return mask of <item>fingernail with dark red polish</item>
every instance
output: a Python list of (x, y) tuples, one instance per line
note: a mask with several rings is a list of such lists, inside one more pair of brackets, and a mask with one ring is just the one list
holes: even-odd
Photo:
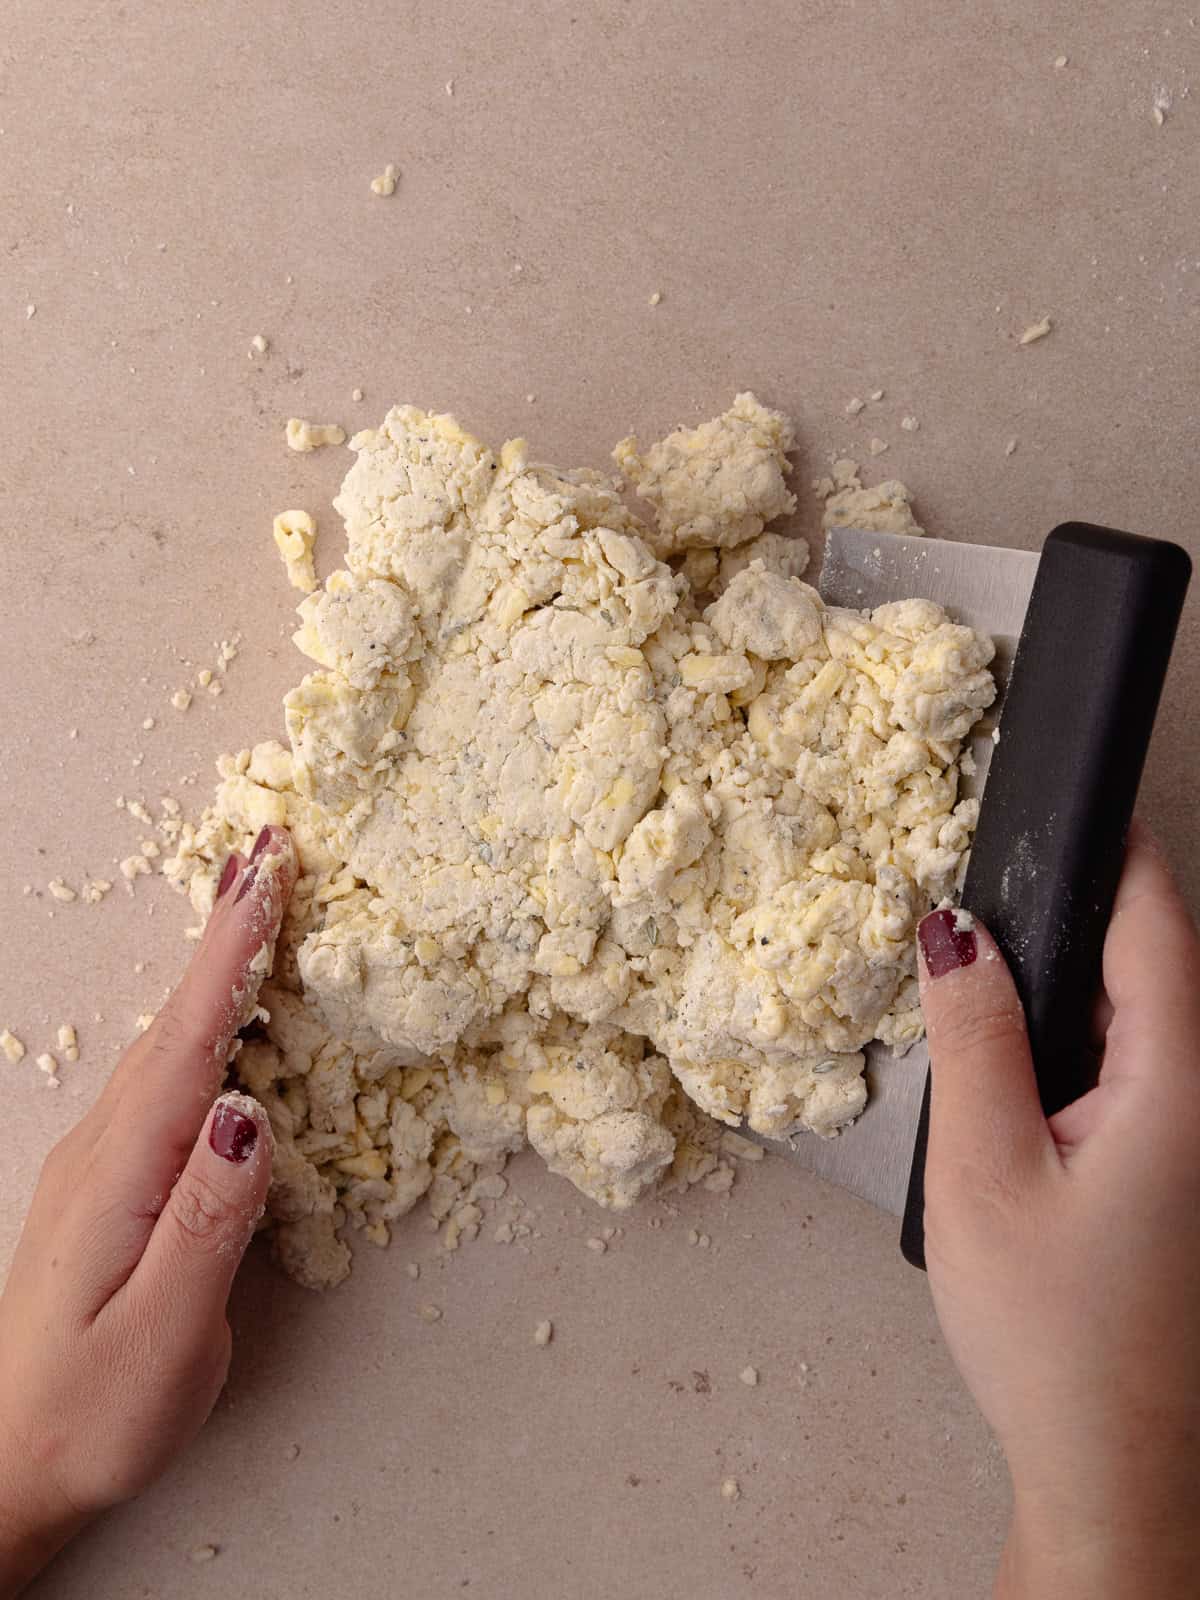
[(950, 908), (930, 912), (918, 926), (918, 940), (928, 976), (935, 979), (972, 964), (977, 957), (977, 943), (974, 925), (969, 913)]
[(229, 1103), (221, 1103), (216, 1106), (210, 1129), (210, 1145), (217, 1155), (233, 1164), (243, 1164), (252, 1154), (258, 1141), (258, 1127), (254, 1118)]
[(217, 888), (216, 895), (218, 899), (224, 895), (231, 885), (238, 871), (238, 863), (235, 855), (231, 854), (226, 861)]
[(257, 862), (271, 840), (271, 830), (269, 826), (264, 826), (256, 838), (249, 859), (251, 865)]
[(256, 878), (257, 870), (256, 865), (252, 864), (247, 867), (241, 884), (235, 897), (235, 905), (252, 889)]

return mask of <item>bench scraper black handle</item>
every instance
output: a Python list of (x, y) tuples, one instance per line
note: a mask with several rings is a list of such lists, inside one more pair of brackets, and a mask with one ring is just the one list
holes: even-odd
[[(1045, 541), (1012, 669), (963, 889), (962, 904), (990, 929), (1010, 967), (1025, 1011), (1040, 1095), (1048, 1116), (1094, 1085), (1098, 1064), (1089, 1047), (1090, 1018), (1100, 984), (1103, 943), (1122, 866), (1125, 840), (1191, 570), (1188, 554), (1174, 544), (1080, 523), (1058, 526)], [(901, 1248), (908, 1262), (924, 1268), (924, 1179), (930, 1093), (927, 1077), (901, 1236)]]

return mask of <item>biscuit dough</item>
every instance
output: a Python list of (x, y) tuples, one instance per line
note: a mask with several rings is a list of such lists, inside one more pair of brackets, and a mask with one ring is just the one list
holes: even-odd
[[(763, 525), (790, 510), (788, 420), (744, 393), (721, 418), (642, 450), (626, 439), (615, 459), (656, 513), (648, 528), (602, 474), (536, 464), (519, 438), (494, 453), (448, 417), (401, 406), (350, 441), (357, 458), (334, 502), (347, 527), (346, 565), (300, 603), (296, 642), (315, 667), (285, 699), (287, 738), (221, 760), (217, 797), (198, 823), (183, 825), (167, 872), (207, 914), (224, 858), (270, 822), (291, 828), (302, 866), (254, 1031), (234, 1063), (240, 1085), (264, 1102), (279, 1145), (269, 1201), (282, 1262), (303, 1283), (323, 1287), (348, 1272), (347, 1222), (376, 1240), (424, 1194), (451, 1243), (479, 1231), (480, 1206), (506, 1157), (527, 1142), (586, 1195), (620, 1209), (665, 1173), (682, 1184), (714, 1174), (720, 1133), (692, 1109), (773, 1135), (837, 1133), (865, 1105), (862, 1047), (874, 1038), (905, 1046), (920, 1034), (913, 943), (915, 920), (954, 889), (978, 808), (957, 796), (961, 740), (994, 695), (990, 642), (921, 599), (862, 613), (832, 609), (800, 578), (807, 552)], [(871, 526), (914, 525), (902, 485), (865, 492), (854, 476), (829, 493), (873, 495)]]

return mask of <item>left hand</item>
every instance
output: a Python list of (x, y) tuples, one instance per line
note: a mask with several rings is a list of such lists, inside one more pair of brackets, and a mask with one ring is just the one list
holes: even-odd
[(227, 1375), (232, 1341), (225, 1311), (232, 1280), (263, 1209), (270, 1177), (272, 1138), (263, 1108), (242, 1094), (218, 1095), (233, 1039), (256, 983), (248, 968), (259, 949), (274, 942), (297, 871), (292, 846), (284, 829), (264, 829), (249, 860), (232, 855), (207, 929), (183, 980), (145, 1035), (129, 1048), (91, 1111), (48, 1155), (0, 1305), (0, 1600), (14, 1595), (88, 1518), (144, 1489), (193, 1437), (210, 1413)]

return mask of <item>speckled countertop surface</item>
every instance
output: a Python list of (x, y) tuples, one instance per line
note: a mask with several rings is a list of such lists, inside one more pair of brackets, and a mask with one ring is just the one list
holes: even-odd
[[(291, 413), (358, 427), (399, 399), (452, 410), (485, 438), (524, 432), (547, 459), (600, 465), (617, 437), (711, 416), (747, 385), (798, 419), (801, 489), (835, 450), (864, 459), (872, 433), (891, 447), (872, 468), (907, 480), (932, 533), (1033, 547), (1056, 521), (1080, 517), (1197, 543), (1193, 476), (1200, 290), (1199, 34), (1185, 5), (959, 6), (937, 0), (474, 4), (81, 4), (9, 0), (0, 62), (0, 557), (5, 596), (1, 1020), (42, 1050), (59, 1020), (78, 1025), (84, 1053), (53, 1094), (30, 1064), (0, 1068), (0, 1267), (8, 1260), (44, 1151), (92, 1099), (122, 1044), (182, 968), (187, 908), (157, 882), (94, 907), (54, 905), (45, 885), (111, 870), (138, 843), (116, 793), (203, 798), (216, 753), (280, 731), (279, 695), (297, 675), (288, 591), (269, 535), (272, 512), (298, 503), (320, 514), (319, 567), (335, 565), (340, 541), (329, 503), (345, 454), (290, 455), (281, 428)], [(602, 1257), (583, 1247), (601, 1219), (533, 1161), (514, 1170), (542, 1234), (527, 1250), (482, 1241), (447, 1258), (418, 1214), (324, 1300), (302, 1293), (256, 1256), (234, 1295), (237, 1352), (231, 1386), (198, 1446), (158, 1488), (81, 1539), (34, 1592), (67, 1600), (250, 1593), (272, 1600), (338, 1592), (505, 1597), (962, 1596), (984, 1593), (1006, 1513), (1004, 1469), (942, 1351), (924, 1280), (901, 1263), (892, 1222), (775, 1160), (753, 1170), (732, 1194), (641, 1210)], [(1191, 837), (1200, 667), (1191, 605), (1145, 783), (1144, 807), (1200, 891)], [(175, 713), (169, 693), (236, 631), (246, 636), (223, 693)], [(367, 187), (389, 160), (402, 172), (391, 200)], [(1047, 313), (1053, 335), (1022, 351), (1016, 336)], [(879, 387), (886, 397), (852, 420), (845, 402)], [(433, 1327), (414, 1313), (426, 1296), (446, 1307)], [(193, 1567), (188, 1550), (217, 1543), (217, 1561)], [(557, 1329), (547, 1350), (531, 1340), (543, 1316)], [(724, 1476), (740, 1478), (741, 1501), (720, 1499)]]

